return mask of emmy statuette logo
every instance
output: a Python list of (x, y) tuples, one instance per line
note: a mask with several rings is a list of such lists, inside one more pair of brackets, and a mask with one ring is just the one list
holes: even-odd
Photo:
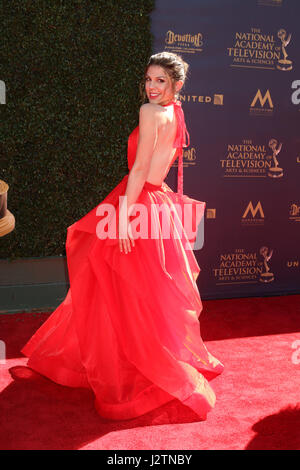
[(291, 34), (288, 35), (288, 37), (287, 37), (287, 33), (284, 29), (280, 29), (277, 34), (278, 38), (280, 39), (282, 44), (281, 47), (282, 53), (284, 58), (279, 60), (278, 61), (277, 68), (282, 71), (289, 71), (293, 68), (291, 60), (287, 59), (288, 55), (286, 51), (286, 47), (290, 42), (291, 38)]
[(274, 178), (278, 178), (283, 176), (283, 170), (280, 166), (279, 168), (279, 163), (277, 159), (277, 156), (280, 152), (282, 148), (282, 143), (280, 143), (277, 149), (277, 144), (278, 144), (277, 140), (273, 138), (274, 139), (270, 139), (268, 146), (271, 148), (273, 153), (272, 158), (274, 165), (269, 168), (268, 172), (268, 176)]
[(269, 266), (268, 265), (268, 261), (271, 259), (273, 252), (272, 248), (269, 252), (269, 248), (264, 246), (260, 248), (260, 254), (263, 258), (263, 262), (265, 270), (265, 272), (260, 273), (260, 281), (266, 283), (270, 282), (274, 280), (274, 275), (270, 270)]

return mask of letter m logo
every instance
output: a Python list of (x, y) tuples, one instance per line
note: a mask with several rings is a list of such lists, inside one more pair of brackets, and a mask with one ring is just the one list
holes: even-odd
[(261, 92), (261, 91), (259, 88), (251, 104), (251, 107), (254, 107), (257, 101), (259, 100), (261, 107), (265, 107), (264, 106), (267, 100), (269, 104), (270, 109), (271, 108), (273, 108), (273, 105), (271, 97), (269, 90), (268, 89), (263, 98)]
[(251, 213), (253, 218), (255, 217), (258, 211), (259, 211), (261, 218), (264, 218), (264, 213), (262, 207), (261, 202), (259, 201), (254, 209), (252, 202), (253, 201), (250, 201), (242, 217), (243, 218), (245, 218), (250, 210)]

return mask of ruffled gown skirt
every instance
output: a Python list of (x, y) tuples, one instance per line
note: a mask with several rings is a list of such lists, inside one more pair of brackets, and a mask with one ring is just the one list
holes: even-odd
[[(214, 406), (216, 397), (208, 381), (223, 371), (223, 365), (208, 352), (200, 336), (199, 316), (203, 307), (196, 283), (200, 270), (191, 247), (193, 237), (184, 229), (180, 232), (181, 223), (178, 219), (178, 207), (189, 202), (195, 215), (193, 221), (196, 229), (204, 213), (205, 203), (175, 193), (164, 183), (160, 187), (146, 182), (137, 202), (147, 209), (148, 222), (156, 236), (146, 238), (137, 238), (131, 252), (120, 253), (118, 239), (103, 237), (104, 220), (110, 225), (118, 215), (119, 197), (125, 194), (128, 176), (127, 174), (107, 197), (95, 208), (68, 228), (66, 246), (70, 288), (64, 300), (30, 339), (21, 351), (24, 355), (29, 357), (28, 366), (60, 384), (72, 387), (85, 387), (93, 390), (95, 397), (95, 406), (100, 416), (115, 420), (135, 418), (176, 398), (196, 412), (201, 419), (205, 419), (207, 414)], [(170, 221), (167, 236), (163, 236), (163, 216)]]

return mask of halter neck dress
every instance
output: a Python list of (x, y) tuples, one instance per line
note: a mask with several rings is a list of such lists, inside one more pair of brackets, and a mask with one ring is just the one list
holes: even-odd
[[(101, 238), (103, 231), (98, 229), (104, 219), (108, 224), (114, 222), (119, 208), (119, 197), (125, 194), (129, 172), (120, 182), (101, 203), (69, 227), (67, 233), (66, 248), (70, 287), (64, 300), (27, 342), (21, 351), (28, 359), (28, 366), (59, 384), (72, 387), (82, 387), (93, 389), (96, 409), (101, 416), (113, 420), (130, 419), (144, 414), (174, 399), (189, 407), (203, 420), (214, 406), (216, 397), (209, 381), (223, 371), (223, 364), (208, 352), (200, 336), (199, 317), (203, 307), (196, 282), (200, 269), (192, 249), (196, 237), (194, 231), (187, 233), (178, 216), (179, 208), (188, 202), (193, 211), (193, 223), (197, 228), (204, 214), (205, 202), (194, 200), (183, 194), (182, 149), (188, 138), (181, 102), (172, 102), (167, 105), (174, 106), (177, 122), (177, 129), (174, 145), (178, 150), (178, 191), (174, 192), (164, 181), (160, 186), (146, 181), (137, 201), (148, 210), (147, 215), (158, 236), (135, 239), (135, 245), (128, 254), (120, 252), (118, 238)], [(136, 156), (139, 128), (137, 127), (129, 136), (127, 157), (129, 171), (132, 167)], [(170, 217), (170, 237), (162, 237), (162, 217)]]

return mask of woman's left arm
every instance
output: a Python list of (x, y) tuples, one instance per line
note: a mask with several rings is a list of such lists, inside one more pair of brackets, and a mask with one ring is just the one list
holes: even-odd
[(135, 161), (133, 166), (129, 174), (125, 195), (127, 198), (127, 204), (128, 208), (137, 201), (148, 175), (152, 156), (157, 140), (157, 105), (148, 103), (141, 106), (139, 117), (139, 137)]
[(124, 196), (125, 196), (120, 206), (120, 224), (119, 229), (120, 251), (130, 251), (130, 242), (128, 236), (128, 219), (133, 209), (133, 205), (137, 200), (143, 188), (144, 184), (147, 179), (148, 174), (153, 151), (155, 147), (157, 139), (157, 109), (156, 105), (148, 103), (141, 106), (139, 117), (139, 137), (135, 161), (133, 166), (130, 171), (128, 178), (126, 190)]

